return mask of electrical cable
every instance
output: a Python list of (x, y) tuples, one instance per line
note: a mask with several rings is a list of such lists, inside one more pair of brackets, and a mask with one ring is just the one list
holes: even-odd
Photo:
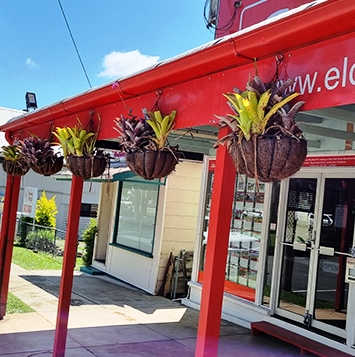
[(70, 27), (67, 19), (63, 8), (60, 0), (58, 0), (58, 3), (59, 5), (64, 19), (68, 30), (73, 44), (77, 54), (79, 60), (90, 88), (92, 88), (91, 82), (90, 81), (85, 67), (81, 57), (77, 46), (74, 38)]

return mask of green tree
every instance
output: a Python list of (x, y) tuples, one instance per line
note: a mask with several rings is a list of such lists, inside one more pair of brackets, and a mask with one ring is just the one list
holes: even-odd
[(55, 202), (56, 195), (49, 199), (46, 196), (46, 195), (45, 191), (42, 191), (42, 196), (37, 200), (36, 209), (36, 217), (35, 222), (40, 225), (48, 227), (56, 227), (56, 216), (58, 212), (57, 206)]

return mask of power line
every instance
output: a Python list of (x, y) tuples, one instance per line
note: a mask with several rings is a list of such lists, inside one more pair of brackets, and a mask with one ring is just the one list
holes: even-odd
[(91, 89), (92, 87), (91, 83), (88, 76), (88, 75), (81, 57), (78, 49), (74, 38), (70, 27), (68, 22), (63, 8), (60, 0), (58, 0), (58, 3), (59, 5), (64, 19), (68, 30), (73, 44), (75, 49), (82, 68), (86, 77), (88, 83), (90, 87)]

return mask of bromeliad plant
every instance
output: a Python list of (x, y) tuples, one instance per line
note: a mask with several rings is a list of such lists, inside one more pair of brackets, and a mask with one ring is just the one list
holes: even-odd
[(302, 136), (302, 132), (298, 127), (295, 121), (295, 116), (304, 102), (298, 102), (290, 108), (289, 102), (297, 97), (300, 93), (292, 93), (286, 94), (286, 90), (294, 83), (291, 78), (278, 87), (275, 82), (265, 83), (257, 76), (253, 76), (247, 83), (245, 92), (237, 88), (231, 93), (223, 94), (228, 100), (229, 107), (233, 110), (233, 114), (228, 114), (224, 117), (218, 116), (221, 125), (227, 125), (232, 129), (232, 133), (221, 139), (219, 143), (227, 143), (228, 150), (236, 164), (238, 172), (245, 174), (250, 177), (254, 177), (257, 181), (270, 182), (276, 179), (281, 179), (290, 176), (299, 170), (307, 154), (307, 145)]
[(12, 162), (16, 162), (22, 159), (23, 159), (21, 151), (18, 145), (10, 145), (6, 146), (2, 146), (2, 156), (4, 156), (5, 160), (11, 161)]
[(175, 126), (175, 118), (178, 111), (174, 110), (168, 115), (163, 116), (159, 110), (153, 112), (144, 110), (145, 115), (147, 123), (151, 126), (154, 132), (155, 136), (152, 136), (151, 139), (155, 144), (157, 150), (162, 150), (167, 147), (168, 137), (173, 130)]
[(55, 153), (50, 140), (48, 139), (42, 139), (35, 136), (32, 136), (21, 141), (21, 152), (24, 159), (31, 168), (33, 170), (37, 173), (42, 174), (45, 176), (49, 176), (54, 174), (61, 170), (63, 166), (63, 156), (59, 155), (59, 153)]
[(2, 150), (1, 155), (5, 158), (2, 164), (5, 172), (12, 175), (17, 176), (21, 176), (26, 174), (29, 170), (29, 166), (26, 161), (25, 161), (21, 152), (20, 146), (17, 144), (12, 145), (2, 146)]
[(62, 127), (64, 128), (57, 127), (55, 132), (53, 133), (57, 139), (62, 148), (64, 157), (67, 158), (71, 155), (78, 156), (84, 156), (93, 155), (96, 141), (96, 137), (95, 133), (89, 132), (89, 133), (83, 128), (79, 118), (77, 118), (79, 125), (72, 128), (68, 127)]
[[(228, 114), (227, 119), (219, 117), (222, 121), (231, 126), (232, 130), (237, 132), (240, 139), (244, 137), (247, 141), (256, 136), (264, 134), (272, 127), (278, 126), (278, 129), (285, 133), (285, 131), (295, 129), (295, 123), (294, 119), (298, 110), (305, 102), (299, 102), (294, 105), (290, 111), (286, 112), (285, 105), (301, 94), (293, 93), (283, 98), (282, 95), (283, 91), (292, 84), (290, 79), (279, 88), (275, 88), (272, 93), (272, 88), (267, 89), (265, 85), (258, 76), (254, 76), (253, 80), (248, 82), (246, 91), (241, 91), (236, 88), (234, 93), (228, 93), (223, 95), (228, 99), (228, 104), (235, 114)], [(277, 114), (281, 117), (275, 122), (274, 114)], [(291, 131), (289, 134), (294, 135)]]
[(168, 137), (174, 128), (175, 124), (176, 110), (174, 110), (168, 115), (163, 116), (159, 109), (153, 112), (143, 109), (144, 118), (138, 118), (134, 115), (126, 119), (123, 115), (118, 119), (114, 120), (117, 127), (115, 129), (120, 135), (119, 139), (121, 144), (126, 152), (146, 150), (162, 150), (171, 148), (168, 142)]
[(137, 174), (148, 180), (165, 177), (173, 171), (178, 161), (179, 154), (177, 145), (174, 147), (169, 144), (168, 137), (174, 128), (175, 124), (176, 110), (174, 110), (168, 115), (163, 115), (160, 110), (150, 111), (143, 109), (144, 118), (138, 118), (134, 116), (127, 118), (123, 116), (114, 120), (116, 127), (114, 128), (119, 134), (119, 141), (125, 153), (127, 163), (131, 170)]
[(138, 118), (134, 116), (126, 118), (122, 115), (119, 119), (114, 120), (116, 127), (113, 128), (119, 133), (119, 141), (123, 148), (125, 152), (141, 151), (147, 148), (150, 148), (151, 144), (150, 140), (154, 134), (153, 130), (146, 120), (147, 119), (142, 118)]
[(97, 138), (100, 128), (101, 120), (99, 116), (99, 126), (96, 132), (88, 132), (83, 126), (79, 118), (77, 118), (78, 124), (73, 127), (57, 127), (53, 134), (57, 139), (59, 144), (63, 150), (63, 154), (69, 169), (74, 175), (79, 176), (86, 180), (90, 178), (100, 176), (104, 171), (109, 160), (109, 156), (104, 154), (103, 150), (96, 149), (96, 144)]

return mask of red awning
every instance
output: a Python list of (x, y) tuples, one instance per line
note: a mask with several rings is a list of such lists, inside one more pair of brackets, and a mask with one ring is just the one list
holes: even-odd
[(150, 107), (155, 103), (157, 90), (163, 93), (161, 102), (167, 111), (174, 109), (179, 110), (176, 129), (200, 125), (211, 125), (212, 113), (218, 113), (220, 98), (214, 95), (217, 90), (220, 97), (222, 92), (217, 83), (211, 87), (206, 86), (209, 77), (233, 69), (246, 65), (252, 66), (254, 58), (260, 61), (267, 58), (273, 58), (276, 54), (300, 48), (355, 31), (355, 3), (347, 0), (331, 0), (327, 1), (315, 1), (231, 35), (213, 41), (169, 60), (163, 61), (153, 67), (128, 77), (119, 80), (119, 87), (114, 90), (111, 83), (66, 99), (54, 104), (21, 116), (0, 127), (0, 131), (5, 131), (8, 142), (27, 133), (43, 136), (48, 132), (50, 126), (74, 125), (77, 117), (88, 116), (91, 110), (99, 112), (104, 121), (99, 137), (102, 140), (116, 137), (117, 133), (113, 129), (113, 118), (126, 113), (125, 104), (139, 116), (143, 107)]

